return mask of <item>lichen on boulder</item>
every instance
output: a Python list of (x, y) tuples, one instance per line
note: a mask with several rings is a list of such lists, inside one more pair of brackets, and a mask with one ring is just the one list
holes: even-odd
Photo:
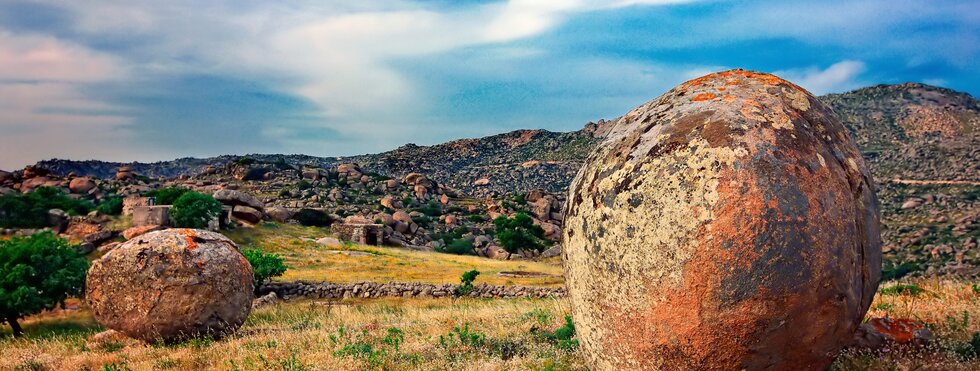
[(229, 334), (242, 325), (250, 312), (253, 295), (253, 272), (251, 266), (231, 240), (217, 233), (191, 229), (169, 229), (140, 235), (124, 243), (93, 263), (88, 273), (86, 285), (86, 300), (99, 324), (134, 338), (149, 342), (160, 341), (168, 343), (201, 336), (219, 337)]
[(563, 259), (576, 331), (594, 369), (823, 369), (849, 340), (869, 307), (878, 284), (881, 262), (878, 206), (871, 176), (858, 149), (835, 114), (804, 89), (773, 75), (733, 69), (691, 80), (628, 113), (615, 124), (606, 140), (589, 157), (572, 184), (565, 219)]

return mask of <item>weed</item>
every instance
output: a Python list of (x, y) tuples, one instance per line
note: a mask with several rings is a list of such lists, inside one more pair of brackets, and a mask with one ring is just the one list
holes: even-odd
[(476, 270), (472, 270), (463, 273), (460, 278), (461, 284), (454, 289), (452, 295), (452, 300), (454, 303), (460, 297), (468, 295), (474, 290), (473, 283), (480, 272)]
[(977, 359), (980, 355), (980, 332), (974, 332), (969, 342), (961, 344), (954, 348), (955, 353), (965, 360), (972, 360)]
[(468, 321), (462, 327), (458, 326), (454, 327), (446, 336), (440, 335), (439, 340), (439, 345), (444, 348), (451, 348), (458, 347), (471, 348), (480, 347), (484, 345), (486, 341), (486, 335), (481, 333), (470, 330)]
[(898, 284), (890, 287), (883, 288), (879, 291), (882, 295), (895, 296), (916, 296), (927, 291), (916, 285), (912, 284)]
[(102, 365), (102, 371), (129, 371), (132, 369), (128, 365), (125, 359), (123, 359), (118, 362), (114, 362), (108, 363)]
[(549, 342), (550, 342), (560, 349), (568, 351), (573, 351), (578, 347), (579, 343), (577, 339), (575, 339), (575, 328), (570, 315), (566, 315), (564, 325), (552, 332), (542, 331), (541, 333), (541, 337)]

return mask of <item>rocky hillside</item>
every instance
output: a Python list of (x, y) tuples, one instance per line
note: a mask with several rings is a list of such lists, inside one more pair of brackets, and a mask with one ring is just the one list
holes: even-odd
[(848, 93), (828, 95), (820, 98), (835, 110), (851, 131), (853, 136), (870, 161), (877, 179), (934, 179), (980, 181), (980, 168), (975, 160), (980, 149), (980, 137), (978, 131), (980, 120), (980, 102), (970, 95), (947, 89), (913, 83), (895, 85), (881, 85), (856, 90)]
[[(128, 164), (132, 172), (150, 178), (183, 178), (183, 185), (226, 184), (231, 178), (247, 182), (241, 187), (266, 197), (267, 201), (288, 208), (323, 208), (333, 210), (339, 215), (372, 214), (386, 195), (390, 202), (409, 198), (418, 199), (413, 208), (423, 208), (435, 196), (446, 194), (461, 199), (494, 199), (476, 203), (473, 214), (507, 214), (516, 209), (529, 209), (553, 202), (554, 207), (534, 213), (543, 222), (560, 227), (560, 200), (556, 199), (535, 206), (530, 203), (507, 208), (501, 201), (541, 190), (561, 196), (589, 152), (610, 129), (614, 121), (600, 121), (573, 132), (559, 133), (540, 130), (522, 130), (476, 139), (465, 139), (432, 146), (407, 145), (379, 154), (331, 158), (300, 155), (274, 155), (224, 156), (206, 159), (185, 159), (147, 164)], [(914, 272), (980, 274), (980, 170), (977, 159), (980, 148), (980, 103), (968, 94), (920, 84), (909, 83), (896, 85), (880, 85), (820, 98), (834, 109), (851, 132), (867, 159), (877, 185), (882, 214), (886, 271), (898, 275)], [(52, 160), (40, 162), (37, 167), (50, 170), (56, 177), (72, 173), (112, 179), (122, 164), (91, 161)], [(392, 187), (381, 186), (389, 179), (417, 179), (419, 174), (439, 186), (417, 196), (416, 184), (403, 182)], [(334, 176), (313, 176), (313, 189), (298, 189), (295, 183), (312, 171)], [(336, 180), (344, 167), (354, 167), (362, 181), (351, 178), (346, 181)], [(405, 241), (414, 245), (428, 241), (427, 232), (405, 234)], [(466, 220), (471, 215), (458, 212), (451, 217)], [(485, 227), (489, 218), (484, 218), (479, 224)]]

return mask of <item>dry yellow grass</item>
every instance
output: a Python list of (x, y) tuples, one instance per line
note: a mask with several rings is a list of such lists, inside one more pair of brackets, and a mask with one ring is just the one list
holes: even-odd
[[(257, 309), (237, 335), (217, 341), (192, 341), (175, 346), (149, 345), (128, 341), (86, 345), (85, 337), (97, 331), (84, 312), (62, 314), (57, 321), (74, 323), (83, 330), (64, 335), (34, 336), (26, 340), (0, 339), (0, 369), (17, 369), (95, 370), (109, 368), (141, 370), (174, 369), (260, 370), (275, 369), (283, 370), (390, 369), (583, 369), (580, 357), (576, 352), (563, 349), (533, 333), (532, 328), (554, 329), (560, 326), (568, 309), (563, 300), (461, 300), (454, 305), (447, 299), (378, 299), (369, 301), (324, 302), (298, 301)], [(46, 319), (24, 323), (28, 333), (44, 332), (56, 320), (49, 315)], [(463, 345), (454, 334), (453, 328), (465, 327), (481, 340)]]
[[(516, 260), (512, 261), (495, 260), (473, 256), (464, 256), (433, 252), (416, 251), (399, 248), (367, 246), (326, 246), (315, 243), (316, 239), (330, 235), (326, 229), (290, 225), (264, 224), (253, 228), (242, 228), (225, 234), (244, 247), (252, 247), (278, 253), (283, 256), (290, 268), (283, 277), (276, 279), (282, 281), (304, 280), (309, 281), (327, 281), (339, 283), (362, 281), (404, 281), (434, 283), (459, 283), (460, 276), (463, 272), (475, 269), (481, 272), (477, 282), (500, 285), (560, 286), (564, 284), (560, 262), (556, 258), (546, 262)], [(508, 271), (528, 271), (548, 274), (548, 277), (520, 278), (499, 277), (498, 273)]]
[[(85, 310), (51, 313), (33, 317), (24, 322), (28, 337), (17, 341), (9, 337), (9, 329), (0, 329), (0, 369), (55, 369), (75, 370), (108, 368), (143, 370), (166, 369), (279, 370), (322, 369), (579, 369), (584, 367), (582, 353), (572, 350), (567, 350), (536, 335), (532, 328), (551, 330), (558, 328), (569, 309), (566, 301), (561, 299), (464, 299), (454, 305), (447, 299), (390, 299), (326, 301), (295, 301), (255, 310), (239, 334), (219, 341), (192, 341), (176, 346), (146, 345), (130, 341), (86, 345), (86, 338), (101, 330)], [(944, 370), (980, 370), (980, 359), (963, 357), (964, 348), (974, 333), (980, 332), (980, 295), (969, 282), (930, 279), (905, 282), (925, 290), (914, 296), (909, 290), (896, 290), (896, 295), (878, 294), (869, 315), (914, 318), (927, 322), (938, 338), (928, 347), (897, 348), (879, 353), (844, 352), (831, 369), (846, 370), (939, 369)], [(479, 344), (463, 344), (454, 336), (449, 341), (453, 328), (465, 325), (484, 338)], [(887, 283), (883, 287), (893, 287), (897, 283)]]
[(970, 355), (971, 352), (980, 352), (980, 343), (970, 346), (970, 341), (975, 337), (980, 340), (980, 287), (977, 282), (947, 280), (933, 278), (883, 283), (872, 305), (867, 317), (911, 318), (926, 323), (936, 336), (936, 340), (925, 347), (898, 347), (875, 353), (846, 352), (838, 357), (832, 368), (838, 370), (912, 370), (916, 369), (939, 370), (980, 370), (980, 359), (978, 354)]

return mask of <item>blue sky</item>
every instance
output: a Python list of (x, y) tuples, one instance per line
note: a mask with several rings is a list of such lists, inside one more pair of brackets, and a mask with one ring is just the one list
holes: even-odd
[(917, 81), (980, 94), (980, 3), (973, 1), (835, 1), (698, 1), (694, 0), (426, 1), (376, 0), (342, 1), (83, 1), (0, 1), (0, 168), (11, 170), (47, 158), (151, 161), (190, 156), (255, 153), (300, 153), (329, 156), (381, 152), (409, 142), (428, 144), (525, 128), (569, 131), (601, 118), (613, 118), (687, 80), (717, 70), (739, 67), (777, 73), (818, 94), (844, 91), (873, 84)]

